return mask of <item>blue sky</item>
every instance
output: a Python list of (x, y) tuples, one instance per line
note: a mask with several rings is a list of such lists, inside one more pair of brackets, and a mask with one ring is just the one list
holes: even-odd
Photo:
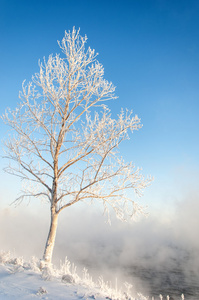
[[(38, 60), (60, 51), (56, 41), (62, 39), (65, 30), (72, 30), (73, 26), (81, 29), (81, 35), (88, 34), (88, 45), (99, 53), (98, 59), (105, 67), (105, 78), (113, 82), (117, 86), (116, 93), (120, 98), (109, 104), (114, 114), (120, 111), (121, 107), (131, 109), (140, 117), (144, 126), (141, 130), (132, 136), (131, 140), (124, 144), (121, 148), (122, 153), (126, 160), (132, 160), (136, 166), (142, 166), (144, 174), (152, 174), (155, 178), (153, 185), (146, 191), (145, 198), (150, 207), (168, 207), (181, 198), (183, 194), (198, 189), (199, 168), (199, 141), (198, 137), (199, 125), (199, 37), (199, 2), (192, 0), (188, 1), (164, 0), (110, 0), (102, 1), (94, 0), (60, 1), (0, 0), (0, 35), (1, 39), (0, 56), (0, 115), (4, 112), (7, 107), (15, 108), (18, 101), (18, 93), (24, 79), (30, 80), (32, 75), (38, 70)], [(0, 159), (0, 175), (1, 201), (6, 203), (12, 200), (18, 189), (18, 181), (3, 173), (2, 169), (6, 162)], [(6, 135), (6, 127), (1, 123), (0, 139)]]

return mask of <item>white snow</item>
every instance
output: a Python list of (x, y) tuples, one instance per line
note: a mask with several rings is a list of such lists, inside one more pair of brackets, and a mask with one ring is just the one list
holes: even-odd
[(16, 268), (8, 264), (0, 266), (0, 299), (3, 300), (16, 299), (14, 300), (37, 299), (65, 299), (72, 300), (79, 299), (79, 294), (78, 287), (65, 285), (60, 282), (56, 281), (44, 281), (40, 275), (40, 274), (30, 270), (26, 270), (22, 267)]
[[(128, 294), (130, 290), (130, 286), (126, 285), (127, 292), (123, 292), (116, 286), (115, 288), (111, 288), (111, 284), (105, 283), (101, 276), (96, 284), (95, 284), (85, 268), (82, 273), (82, 278), (80, 278), (76, 271), (76, 267), (73, 265), (66, 259), (65, 263), (61, 267), (59, 271), (53, 268), (44, 268), (40, 271), (41, 262), (33, 257), (32, 262), (24, 262), (22, 258), (12, 258), (10, 253), (1, 252), (0, 255), (0, 300), (9, 300), (13, 299), (15, 300), (38, 299), (59, 300), (66, 299), (64, 300), (95, 299), (99, 300), (110, 299), (119, 299), (123, 300), (128, 299), (135, 299)], [(139, 294), (137, 300), (143, 300), (147, 298)]]
[[(88, 300), (90, 299), (103, 300), (107, 299), (112, 300), (149, 300), (149, 297), (146, 297), (139, 293), (135, 296), (130, 295), (131, 285), (126, 282), (124, 285), (125, 291), (123, 291), (115, 284), (113, 289), (113, 284), (104, 281), (102, 277), (99, 277), (98, 281), (94, 282), (86, 269), (83, 269), (81, 278), (77, 273), (77, 270), (74, 264), (71, 264), (66, 258), (65, 263), (61, 265), (59, 270), (52, 267), (48, 268), (42, 265), (41, 261), (33, 257), (30, 262), (24, 262), (23, 258), (13, 258), (9, 252), (0, 252), (0, 300), (25, 300), (29, 299), (56, 300), (78, 300), (83, 299)], [(184, 295), (182, 295), (180, 299), (184, 299)], [(160, 294), (159, 299), (163, 299)], [(168, 295), (166, 299), (170, 299)]]

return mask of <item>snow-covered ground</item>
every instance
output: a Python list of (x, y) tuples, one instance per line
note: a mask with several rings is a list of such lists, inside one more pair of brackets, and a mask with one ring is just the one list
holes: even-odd
[(52, 281), (44, 281), (39, 273), (22, 267), (18, 267), (8, 264), (0, 266), (0, 300), (6, 299), (4, 300), (12, 299), (21, 300), (38, 298), (39, 299), (67, 299), (72, 300), (78, 299), (84, 296), (81, 292), (76, 286), (69, 286), (60, 282), (56, 280)]
[[(147, 300), (150, 298), (139, 294), (132, 296), (131, 293), (131, 285), (126, 282), (124, 285), (123, 290), (118, 287), (116, 281), (114, 285), (104, 281), (102, 277), (99, 277), (98, 281), (94, 282), (86, 269), (83, 269), (81, 277), (77, 273), (76, 267), (67, 260), (61, 265), (59, 270), (54, 268), (47, 268), (41, 264), (41, 263), (38, 259), (34, 258), (29, 262), (24, 262), (23, 258), (14, 258), (7, 252), (2, 252), (0, 255), (0, 300), (22, 300), (31, 299), (66, 300), (95, 299), (102, 300), (106, 299), (113, 300)], [(164, 299), (160, 294), (159, 299)], [(180, 299), (184, 299), (183, 294)], [(169, 296), (167, 296), (166, 300), (169, 300)]]
[(83, 270), (81, 278), (77, 273), (75, 266), (70, 264), (70, 263), (66, 258), (66, 260), (59, 270), (52, 268), (42, 268), (41, 272), (41, 265), (40, 261), (34, 258), (29, 262), (24, 262), (22, 258), (15, 258), (11, 257), (10, 253), (0, 253), (0, 300), (9, 300), (13, 299), (17, 300), (34, 299), (63, 300), (96, 299), (100, 300), (105, 299), (148, 299), (138, 293), (138, 297), (134, 298), (130, 296), (130, 285), (125, 284), (126, 292), (122, 292), (115, 283), (114, 289), (111, 287), (111, 283), (105, 283), (101, 276), (96, 284), (89, 275), (86, 269)]

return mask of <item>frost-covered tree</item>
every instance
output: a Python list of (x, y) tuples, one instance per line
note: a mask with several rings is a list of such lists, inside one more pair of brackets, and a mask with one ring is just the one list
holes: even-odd
[(140, 119), (127, 110), (122, 110), (116, 119), (112, 119), (110, 111), (104, 104), (107, 100), (115, 99), (115, 88), (112, 83), (104, 79), (104, 68), (96, 59), (95, 51), (86, 47), (87, 36), (82, 37), (73, 27), (72, 32), (65, 32), (65, 37), (58, 43), (63, 55), (50, 55), (48, 59), (39, 63), (39, 72), (32, 77), (32, 82), (27, 83), (23, 82), (22, 89), (19, 96), (21, 100), (14, 112), (8, 109), (3, 117), (5, 123), (9, 125), (13, 131), (5, 142), (6, 156), (11, 162), (5, 171), (22, 178), (22, 194), (15, 200), (21, 202), (26, 197), (33, 197), (46, 198), (50, 204), (51, 218), (50, 227), (43, 258), (46, 263), (51, 263), (56, 233), (58, 216), (62, 210), (80, 201), (101, 202), (109, 219), (109, 209), (112, 208), (119, 219), (126, 220), (136, 214), (144, 212), (143, 207), (133, 200), (132, 190), (140, 196), (144, 188), (151, 182), (151, 178), (144, 178), (139, 168), (135, 168), (132, 163), (126, 163), (119, 154), (118, 148), (121, 142), (129, 138), (129, 133), (141, 128)]

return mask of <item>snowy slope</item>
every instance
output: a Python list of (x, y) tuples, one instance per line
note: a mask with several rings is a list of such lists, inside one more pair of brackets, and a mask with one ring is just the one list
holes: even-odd
[[(83, 270), (81, 278), (77, 273), (76, 267), (67, 260), (61, 266), (59, 270), (52, 267), (47, 269), (38, 259), (34, 258), (29, 262), (24, 262), (22, 258), (14, 258), (8, 253), (2, 252), (0, 255), (0, 300), (26, 300), (30, 299), (63, 300), (71, 300), (90, 299), (103, 300), (107, 299), (112, 300), (149, 300), (149, 298), (139, 294), (133, 296), (130, 294), (132, 285), (125, 283), (123, 291), (117, 287), (117, 284), (113, 287), (111, 283), (104, 282), (103, 278), (99, 277), (98, 281), (94, 283), (86, 269)], [(164, 299), (160, 294), (159, 299)], [(184, 296), (182, 294), (181, 299), (183, 300)], [(170, 298), (167, 295), (167, 300)]]
[(69, 300), (90, 299), (96, 299), (100, 300), (107, 299), (116, 299), (123, 300), (130, 299), (143, 300), (148, 299), (140, 294), (135, 298), (130, 295), (130, 288), (131, 286), (126, 283), (126, 292), (123, 292), (116, 287), (115, 288), (111, 288), (110, 284), (104, 282), (103, 278), (101, 276), (97, 283), (93, 282), (86, 269), (83, 270), (81, 279), (76, 272), (76, 267), (73, 265), (66, 259), (65, 263), (61, 266), (60, 270), (46, 268), (40, 269), (41, 264), (39, 260), (33, 258), (31, 262), (24, 262), (22, 258), (12, 258), (9, 253), (0, 253), (0, 300), (9, 300), (13, 299), (16, 300), (37, 299), (60, 300), (65, 299)]
[(56, 281), (44, 281), (40, 275), (40, 274), (30, 270), (25, 270), (19, 267), (18, 270), (14, 270), (14, 268), (9, 265), (0, 265), (0, 299), (2, 300), (17, 299), (15, 300), (36, 299), (63, 299), (74, 300), (82, 298), (83, 294), (79, 291), (77, 286), (70, 286), (65, 285), (60, 282)]

